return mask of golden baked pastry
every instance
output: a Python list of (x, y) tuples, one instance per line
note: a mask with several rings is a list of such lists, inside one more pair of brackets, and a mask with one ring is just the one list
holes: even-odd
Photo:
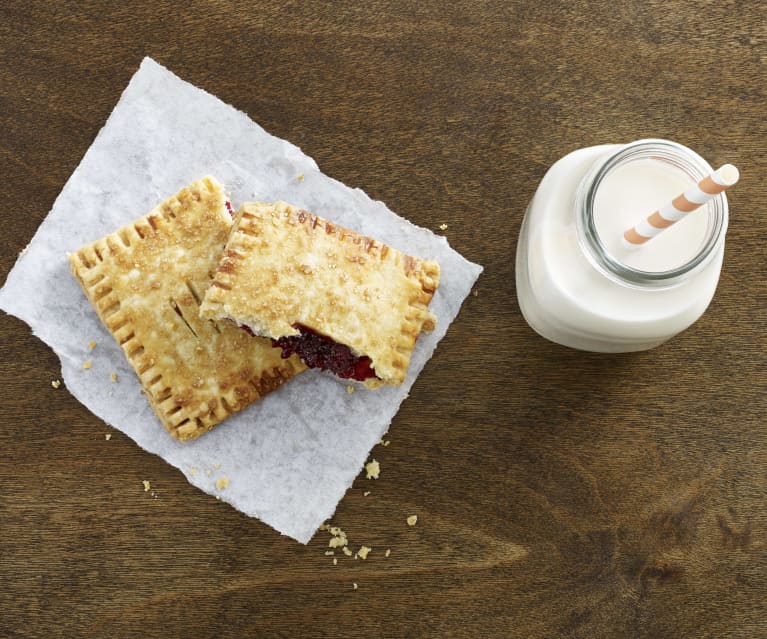
[(68, 255), (73, 272), (103, 322), (119, 344), (138, 376), (151, 405), (165, 427), (175, 438), (185, 440), (197, 437), (231, 414), (244, 408), (306, 368), (297, 357), (282, 359), (280, 350), (272, 347), (269, 340), (251, 337), (229, 322), (218, 323), (200, 318), (198, 308), (232, 227), (232, 222), (223, 188), (214, 178), (207, 177), (192, 184), (158, 206), (145, 216), (111, 234)]
[(435, 317), (427, 307), (438, 285), (439, 267), (436, 262), (417, 259), (379, 242), (346, 229), (285, 202), (244, 204), (235, 218), (235, 225), (211, 285), (207, 291), (200, 309), (202, 317), (217, 320), (229, 319), (258, 335), (269, 337), (287, 355), (296, 352), (308, 366), (329, 370), (340, 377), (364, 382), (369, 387), (403, 383), (418, 334), (435, 328)]

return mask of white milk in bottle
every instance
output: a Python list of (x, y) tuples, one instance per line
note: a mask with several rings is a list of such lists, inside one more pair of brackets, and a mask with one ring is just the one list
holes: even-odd
[(625, 145), (606, 145), (575, 150), (555, 163), (543, 178), (526, 212), (517, 246), (516, 281), (519, 304), (527, 323), (543, 337), (572, 348), (603, 352), (637, 351), (655, 347), (688, 327), (700, 317), (713, 297), (720, 274), (728, 216), (727, 196), (721, 193), (644, 244), (633, 246), (624, 239), (624, 232), (713, 172), (707, 161), (686, 147), (666, 140), (642, 140)]

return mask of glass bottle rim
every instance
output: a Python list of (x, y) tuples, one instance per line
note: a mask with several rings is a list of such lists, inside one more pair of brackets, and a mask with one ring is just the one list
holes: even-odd
[(623, 145), (616, 151), (598, 161), (581, 181), (576, 194), (576, 223), (579, 240), (586, 249), (585, 254), (595, 268), (611, 279), (625, 285), (645, 289), (667, 288), (678, 285), (688, 278), (704, 269), (717, 254), (716, 249), (723, 243), (728, 223), (728, 202), (724, 193), (720, 193), (709, 201), (709, 222), (705, 241), (694, 257), (674, 269), (662, 271), (645, 271), (628, 266), (612, 255), (602, 241), (596, 228), (594, 216), (594, 204), (598, 187), (610, 172), (629, 162), (642, 159), (656, 159), (670, 164), (683, 171), (696, 183), (712, 173), (713, 169), (705, 159), (687, 147), (673, 141), (661, 139), (644, 139)]

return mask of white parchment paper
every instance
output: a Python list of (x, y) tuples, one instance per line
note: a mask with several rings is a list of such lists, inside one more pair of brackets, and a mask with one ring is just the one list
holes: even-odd
[[(451, 250), (446, 240), (395, 215), (385, 205), (320, 173), (315, 162), (290, 143), (270, 135), (241, 112), (180, 79), (147, 57), (126, 89), (107, 122), (64, 187), (48, 216), (10, 273), (0, 295), (0, 308), (28, 323), (36, 335), (54, 349), (61, 361), (63, 379), (70, 392), (96, 415), (182, 471), (190, 483), (305, 544), (324, 520), (328, 519), (390, 423), (405, 395), (449, 326), (482, 269)], [(225, 183), (235, 208), (244, 201), (283, 199), (416, 256), (436, 259), (441, 265), (441, 284), (430, 306), (439, 317), (436, 330), (419, 338), (405, 385), (349, 394), (345, 384), (324, 373), (309, 371), (193, 442), (179, 443), (165, 432), (141, 393), (139, 382), (119, 348), (102, 325), (70, 272), (65, 254), (112, 231), (143, 214), (187, 184), (209, 173)], [(230, 481), (226, 489), (216, 489), (216, 480), (225, 477)], [(110, 381), (110, 372), (118, 373), (118, 383)], [(92, 368), (83, 369), (85, 359), (92, 359)], [(98, 342), (92, 352), (87, 344)]]

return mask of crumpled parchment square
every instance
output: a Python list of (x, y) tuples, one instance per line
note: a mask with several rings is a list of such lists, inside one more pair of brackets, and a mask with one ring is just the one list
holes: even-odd
[[(35, 334), (55, 351), (61, 360), (63, 380), (71, 393), (98, 417), (131, 437), (138, 445), (181, 470), (190, 483), (301, 542), (308, 542), (321, 523), (330, 517), (377, 442), (387, 430), (403, 399), (449, 326), (482, 269), (451, 249), (446, 240), (395, 215), (385, 205), (322, 174), (314, 161), (295, 146), (269, 134), (241, 112), (179, 78), (147, 57), (131, 80), (107, 122), (64, 187), (38, 231), (13, 268), (0, 292), (0, 308), (28, 323)], [(418, 257), (436, 259), (441, 265), (441, 282), (430, 306), (439, 318), (436, 330), (419, 338), (404, 385), (347, 393), (347, 385), (325, 373), (310, 370), (193, 442), (181, 443), (166, 434), (140, 390), (140, 384), (119, 348), (98, 319), (71, 273), (65, 253), (103, 236), (142, 215), (187, 184), (209, 173), (224, 183), (236, 209), (243, 201), (283, 199)], [(217, 490), (216, 481), (226, 477), (228, 487)], [(93, 361), (90, 370), (82, 367), (86, 359)], [(110, 381), (112, 371), (118, 374), (118, 383)]]

